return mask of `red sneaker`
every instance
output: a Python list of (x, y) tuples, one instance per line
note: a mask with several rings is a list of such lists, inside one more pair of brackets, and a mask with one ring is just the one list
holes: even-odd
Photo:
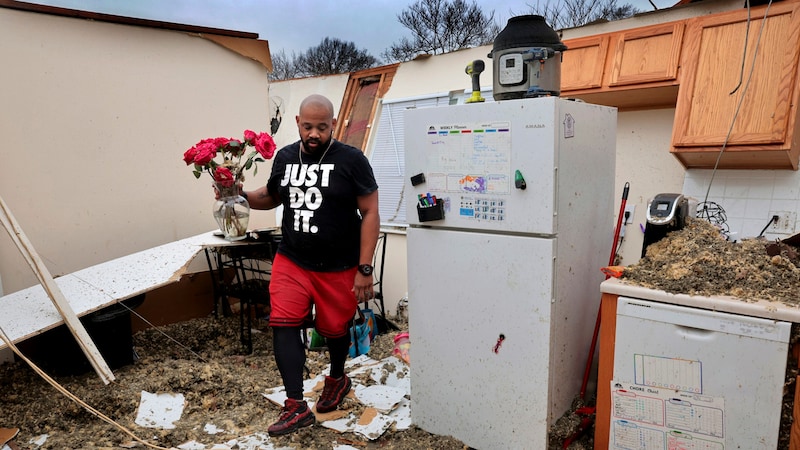
[(304, 401), (288, 398), (285, 403), (278, 421), (268, 427), (268, 434), (271, 436), (279, 436), (291, 433), (301, 428), (314, 424), (315, 420), (314, 414)]
[(351, 388), (351, 381), (347, 375), (343, 375), (341, 379), (336, 379), (326, 376), (325, 381), (324, 388), (316, 405), (317, 412), (322, 413), (326, 413), (335, 410), (343, 400)]

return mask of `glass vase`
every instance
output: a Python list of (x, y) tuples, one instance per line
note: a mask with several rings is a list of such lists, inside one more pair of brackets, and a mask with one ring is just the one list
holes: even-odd
[(213, 209), (213, 215), (225, 239), (231, 241), (235, 241), (243, 239), (247, 236), (247, 232), (250, 213), (250, 207), (248, 201), (238, 193), (238, 186), (226, 187), (216, 185), (219, 192), (219, 199), (214, 202)]

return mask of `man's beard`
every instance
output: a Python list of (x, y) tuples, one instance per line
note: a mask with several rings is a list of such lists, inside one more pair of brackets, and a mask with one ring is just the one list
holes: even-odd
[[(305, 152), (313, 156), (319, 157), (321, 155), (325, 152), (331, 143), (332, 137), (326, 141), (322, 141), (319, 139), (312, 138), (302, 141)], [(317, 144), (316, 148), (313, 148), (308, 144), (313, 143)]]

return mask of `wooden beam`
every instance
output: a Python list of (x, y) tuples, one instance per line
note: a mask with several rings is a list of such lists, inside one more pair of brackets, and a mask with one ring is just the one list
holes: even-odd
[(32, 269), (73, 335), (89, 361), (104, 383), (108, 384), (115, 379), (113, 374), (97, 348), (43, 262), (13, 216), (4, 200), (0, 196), (0, 221)]

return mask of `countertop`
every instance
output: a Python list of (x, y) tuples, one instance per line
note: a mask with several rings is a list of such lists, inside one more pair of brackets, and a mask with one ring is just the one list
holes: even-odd
[(611, 278), (601, 283), (601, 292), (632, 298), (636, 298), (716, 311), (720, 311), (743, 315), (791, 322), (800, 323), (800, 306), (794, 306), (779, 302), (763, 300), (745, 300), (728, 296), (708, 296), (681, 294), (674, 294), (629, 283), (616, 278)]

